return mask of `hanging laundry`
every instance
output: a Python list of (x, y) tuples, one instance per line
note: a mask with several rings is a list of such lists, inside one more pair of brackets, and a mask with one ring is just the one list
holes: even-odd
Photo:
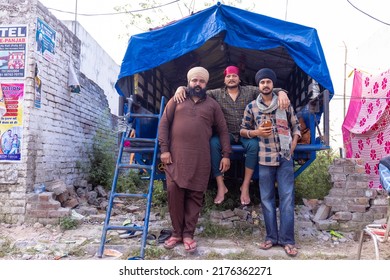
[(343, 138), (347, 158), (362, 158), (364, 163), (365, 173), (369, 175), (369, 188), (378, 189), (382, 189), (383, 187), (380, 182), (379, 177), (379, 161), (385, 157), (390, 156), (390, 141), (389, 137), (390, 133), (390, 69), (378, 75), (371, 75), (355, 70), (352, 93), (348, 111), (342, 126)]

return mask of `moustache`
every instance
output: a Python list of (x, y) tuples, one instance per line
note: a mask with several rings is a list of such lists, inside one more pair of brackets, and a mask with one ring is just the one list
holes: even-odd
[(188, 90), (188, 94), (191, 96), (196, 96), (202, 98), (204, 98), (206, 95), (206, 89), (204, 89), (198, 85), (196, 86), (191, 88), (191, 86)]
[(192, 89), (197, 92), (198, 92), (202, 90), (201, 86), (197, 85)]

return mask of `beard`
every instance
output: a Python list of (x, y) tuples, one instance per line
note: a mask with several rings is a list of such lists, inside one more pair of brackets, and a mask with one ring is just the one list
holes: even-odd
[(204, 99), (206, 96), (206, 88), (203, 89), (198, 85), (194, 87), (189, 87), (188, 90), (188, 94), (191, 98), (191, 96), (197, 97), (201, 99)]

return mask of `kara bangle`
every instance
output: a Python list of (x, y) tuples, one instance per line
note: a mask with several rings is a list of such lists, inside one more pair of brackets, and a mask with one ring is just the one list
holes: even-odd
[(250, 138), (254, 138), (250, 136), (250, 130), (247, 130), (247, 138), (252, 139)]

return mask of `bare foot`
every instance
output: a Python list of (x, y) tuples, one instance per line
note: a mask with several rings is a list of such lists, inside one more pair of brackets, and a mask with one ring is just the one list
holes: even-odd
[(216, 204), (220, 204), (224, 201), (225, 195), (228, 191), (229, 190), (225, 187), (221, 188), (218, 188), (217, 194), (214, 200), (215, 205)]
[(240, 198), (241, 202), (242, 205), (246, 205), (250, 204), (251, 200), (250, 199), (249, 192), (249, 188), (244, 188), (242, 187), (240, 188), (241, 194)]

